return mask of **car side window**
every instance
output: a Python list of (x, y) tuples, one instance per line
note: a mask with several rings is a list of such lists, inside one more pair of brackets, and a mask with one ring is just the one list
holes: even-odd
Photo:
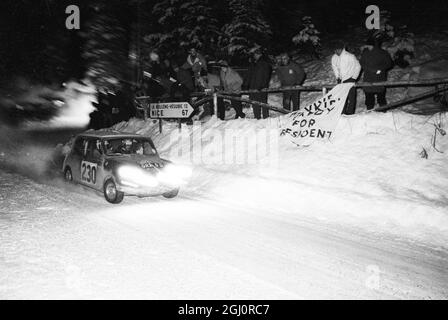
[(83, 140), (82, 149), (82, 155), (83, 157), (87, 156), (89, 141), (87, 140)]
[(143, 146), (144, 150), (144, 154), (147, 155), (155, 155), (157, 153), (154, 147), (150, 142), (146, 141), (145, 141)]
[(82, 138), (77, 138), (75, 142), (73, 147), (73, 151), (75, 155), (82, 156), (83, 152), (83, 148), (84, 142), (85, 140)]
[(93, 139), (88, 141), (88, 147), (86, 155), (89, 160), (99, 160), (101, 157), (102, 153), (101, 140), (97, 139)]

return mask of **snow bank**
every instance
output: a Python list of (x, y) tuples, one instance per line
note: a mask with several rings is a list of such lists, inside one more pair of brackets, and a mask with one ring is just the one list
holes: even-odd
[[(448, 138), (437, 132), (435, 149), (432, 144), (436, 123), (446, 129), (447, 113), (427, 117), (398, 112), (380, 113), (368, 112), (340, 118), (333, 141), (299, 149), (286, 138), (279, 137), (278, 133), (287, 116), (264, 120), (242, 119), (222, 122), (213, 118), (207, 123), (190, 126), (184, 125), (180, 134), (176, 123), (165, 123), (163, 133), (159, 135), (157, 122), (153, 120), (146, 121), (135, 119), (115, 125), (114, 129), (125, 132), (132, 132), (152, 137), (162, 155), (178, 162), (189, 163), (195, 167), (195, 173), (187, 193), (211, 199), (225, 205), (243, 207), (260, 214), (274, 210), (287, 219), (312, 218), (376, 229), (403, 233), (415, 237), (436, 237), (441, 241), (446, 241), (448, 228), (448, 197), (445, 192), (448, 185), (448, 169), (446, 165), (448, 150)], [(421, 158), (426, 152), (427, 158)]]

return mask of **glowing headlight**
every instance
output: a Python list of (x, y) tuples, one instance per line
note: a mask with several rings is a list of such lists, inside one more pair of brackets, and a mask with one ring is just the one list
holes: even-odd
[(157, 179), (143, 170), (139, 168), (131, 166), (123, 166), (118, 169), (118, 174), (122, 183), (126, 184), (126, 182), (132, 184), (136, 184), (141, 186), (154, 187), (158, 185)]

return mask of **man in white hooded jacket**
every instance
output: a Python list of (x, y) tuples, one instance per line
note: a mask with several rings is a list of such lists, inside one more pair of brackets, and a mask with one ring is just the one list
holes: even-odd
[[(355, 55), (352, 54), (347, 51), (344, 43), (339, 43), (335, 49), (335, 54), (333, 55), (331, 60), (332, 68), (338, 83), (356, 82), (356, 80), (359, 76), (361, 70), (361, 66)], [(356, 105), (356, 88), (351, 88), (348, 95), (343, 112), (341, 113), (345, 114), (350, 115), (355, 113)]]

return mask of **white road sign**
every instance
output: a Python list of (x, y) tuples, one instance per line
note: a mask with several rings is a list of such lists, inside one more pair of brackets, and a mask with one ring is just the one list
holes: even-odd
[(175, 102), (171, 103), (150, 103), (150, 118), (188, 118), (192, 114), (194, 110), (192, 106), (187, 102)]

